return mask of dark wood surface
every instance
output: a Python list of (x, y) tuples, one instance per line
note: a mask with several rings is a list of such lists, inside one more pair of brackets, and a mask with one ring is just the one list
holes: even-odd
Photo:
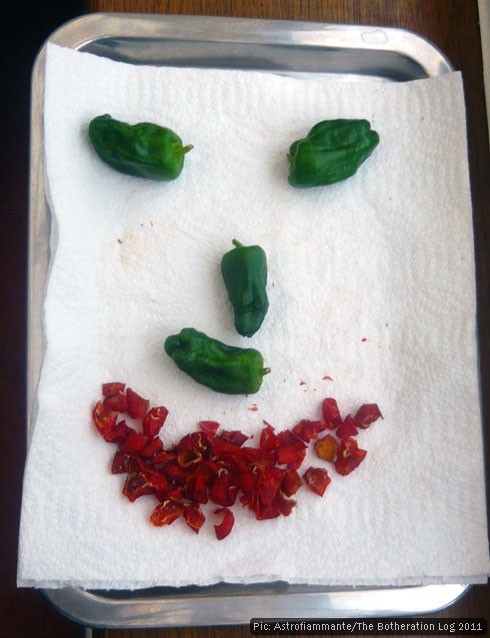
[[(308, 20), (403, 27), (425, 36), (445, 52), (455, 67), (463, 73), (468, 119), (469, 157), (474, 214), (481, 376), (487, 468), (490, 467), (490, 298), (490, 163), (477, 0), (249, 0), (88, 0), (84, 3), (67, 0), (61, 6), (13, 5), (1, 42), (2, 77), (7, 88), (2, 97), (1, 148), (2, 203), (0, 217), (0, 273), (2, 284), (0, 315), (0, 447), (2, 454), (0, 490), (0, 524), (2, 547), (0, 554), (0, 638), (74, 638), (83, 635), (83, 629), (60, 615), (36, 591), (27, 589), (18, 590), (15, 585), (18, 531), (25, 447), (26, 286), (27, 268), (29, 101), (30, 72), (37, 50), (53, 30), (68, 19), (88, 12), (109, 11), (145, 12)], [(93, 630), (94, 638), (241, 638), (250, 635), (247, 627), (211, 627), (150, 630)], [(447, 618), (490, 617), (490, 586), (474, 587), (450, 608), (433, 615)]]

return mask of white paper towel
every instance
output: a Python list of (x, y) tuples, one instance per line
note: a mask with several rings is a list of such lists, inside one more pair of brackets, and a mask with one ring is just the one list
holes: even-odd
[[(343, 585), (486, 581), (489, 569), (476, 345), (473, 241), (462, 80), (459, 73), (404, 84), (337, 82), (330, 79), (303, 79), (256, 72), (131, 66), (49, 44), (47, 51), (44, 131), (53, 253), (44, 311), (46, 350), (37, 397), (38, 409), (25, 475), (20, 536), (18, 581), (20, 586), (111, 588), (281, 580), (297, 583)], [(321, 399), (332, 395), (346, 414), (365, 402), (378, 402), (385, 418), (359, 434), (359, 445), (369, 451), (364, 463), (347, 478), (334, 475), (323, 499), (303, 488), (291, 517), (258, 522), (249, 511), (235, 507), (236, 523), (230, 536), (218, 543), (211, 523), (197, 535), (180, 522), (158, 529), (148, 522), (154, 499), (142, 498), (132, 504), (120, 493), (124, 477), (109, 473), (114, 447), (103, 441), (91, 424), (90, 413), (104, 381), (120, 380), (171, 412), (162, 435), (168, 444), (195, 429), (201, 419), (219, 420), (223, 427), (258, 434), (264, 419), (279, 430), (293, 426), (301, 418), (318, 418)], [(103, 164), (88, 144), (87, 123), (104, 112), (127, 122), (152, 121), (170, 127), (193, 147), (179, 180), (165, 185), (122, 175)], [(322, 119), (367, 117), (380, 135), (380, 145), (352, 179), (326, 188), (295, 190), (286, 183), (288, 146)], [(258, 394), (249, 397), (223, 396), (200, 386), (179, 371), (163, 351), (164, 338), (190, 325), (226, 342), (259, 348), (272, 369)], [(220, 258), (234, 239), (262, 245), (268, 255), (270, 308), (261, 330), (250, 341), (237, 335), (219, 271)]]

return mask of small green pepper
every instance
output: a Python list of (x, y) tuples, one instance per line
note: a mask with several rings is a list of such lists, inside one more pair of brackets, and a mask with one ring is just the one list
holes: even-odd
[(354, 174), (362, 163), (369, 157), (379, 142), (379, 136), (377, 132), (371, 129), (370, 123), (366, 120), (357, 120), (337, 119), (319, 122), (309, 132), (305, 138), (295, 141), (290, 147), (288, 157), (290, 164), (288, 180), (291, 185), (298, 188), (305, 188), (332, 184), (346, 179)]
[(88, 127), (89, 138), (95, 150), (101, 159), (116, 170), (122, 173), (154, 180), (167, 181), (176, 179), (182, 172), (185, 154), (192, 149), (192, 145), (183, 146), (182, 139), (171, 130), (152, 123), (144, 122), (132, 125), (117, 120), (106, 114), (93, 118)]
[(267, 263), (265, 251), (259, 245), (244, 246), (235, 239), (231, 242), (236, 246), (224, 255), (221, 262), (221, 271), (231, 304), (233, 308), (235, 328), (240, 335), (250, 337), (260, 328), (267, 312), (269, 304), (266, 290), (267, 280)]
[(258, 392), (262, 384), (263, 376), (270, 372), (270, 368), (264, 368), (264, 361), (260, 352), (251, 348), (241, 348), (227, 345), (192, 328), (183, 328), (179, 334), (168, 336), (164, 345), (165, 351), (173, 360), (178, 367), (196, 381), (210, 388), (215, 391), (227, 394), (252, 394)]

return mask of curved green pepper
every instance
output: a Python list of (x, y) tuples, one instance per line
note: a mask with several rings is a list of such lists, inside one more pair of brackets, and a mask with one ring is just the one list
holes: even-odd
[(171, 130), (152, 123), (144, 122), (132, 125), (116, 120), (106, 113), (91, 120), (88, 130), (89, 138), (95, 150), (101, 159), (116, 170), (122, 173), (154, 180), (167, 181), (176, 179), (182, 172), (185, 154), (192, 149), (192, 145), (183, 146), (182, 139)]
[(251, 348), (241, 348), (227, 345), (192, 328), (183, 328), (179, 334), (168, 336), (164, 345), (165, 351), (173, 360), (180, 369), (196, 381), (218, 392), (229, 394), (252, 394), (258, 392), (262, 384), (263, 376), (270, 372), (270, 368), (264, 368), (264, 361), (260, 352)]
[(260, 328), (267, 312), (269, 304), (266, 290), (267, 280), (267, 263), (265, 251), (259, 246), (244, 246), (234, 238), (232, 242), (235, 247), (224, 255), (221, 262), (221, 271), (230, 301), (233, 307), (235, 328), (240, 335), (250, 337)]
[(291, 185), (298, 188), (305, 188), (323, 185), (327, 185), (344, 180), (355, 174), (360, 165), (369, 157), (379, 142), (379, 134), (370, 128), (370, 123), (366, 120), (335, 119), (319, 122), (309, 132), (305, 138), (295, 141), (290, 147), (288, 157), (290, 164), (288, 180)]

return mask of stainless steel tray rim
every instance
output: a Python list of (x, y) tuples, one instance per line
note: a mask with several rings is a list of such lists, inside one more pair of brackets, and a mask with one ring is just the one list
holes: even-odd
[(411, 60), (416, 56), (417, 61), (428, 77), (451, 72), (453, 68), (446, 55), (423, 36), (401, 28), (370, 25), (337, 24), (312, 21), (265, 20), (254, 18), (244, 18), (130, 13), (97, 13), (75, 18), (62, 25), (48, 38), (50, 42), (84, 51), (91, 43), (111, 40), (117, 32), (119, 39), (163, 39), (184, 42), (217, 42), (221, 44), (262, 44), (272, 46), (300, 46), (310, 48), (349, 50), (393, 53)]
[[(447, 585), (444, 591), (439, 585), (430, 585), (383, 590), (384, 605), (380, 606), (380, 590), (373, 589), (306, 593), (287, 593), (268, 596), (262, 592), (228, 596), (195, 596), (190, 599), (184, 594), (170, 598), (166, 597), (142, 598), (135, 592), (135, 598), (107, 598), (100, 594), (75, 588), (67, 588), (55, 590), (42, 590), (44, 594), (57, 609), (74, 620), (93, 627), (107, 628), (124, 627), (181, 627), (199, 624), (219, 626), (243, 624), (253, 617), (282, 618), (310, 618), (387, 617), (399, 615), (409, 615), (440, 611), (464, 595), (469, 585)], [(195, 607), (199, 608), (199, 623), (195, 622)], [(433, 605), (427, 608), (427, 600), (431, 600)]]

